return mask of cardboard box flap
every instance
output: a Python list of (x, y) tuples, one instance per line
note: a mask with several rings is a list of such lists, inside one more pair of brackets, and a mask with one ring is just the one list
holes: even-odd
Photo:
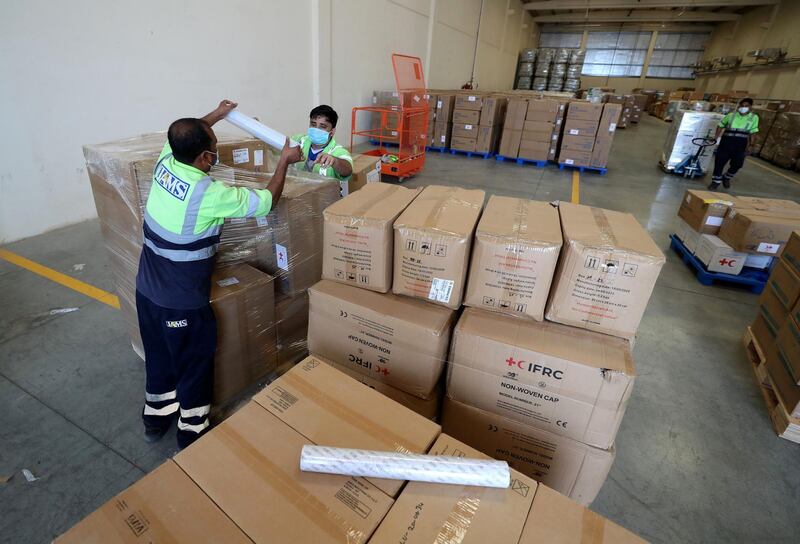
[(576, 242), (589, 247), (604, 248), (602, 247), (616, 248), (651, 258), (657, 262), (665, 262), (666, 258), (647, 232), (639, 223), (632, 214), (618, 212), (592, 207), (561, 202), (558, 207), (562, 218), (563, 233), (566, 241), (570, 243)]
[(603, 370), (622, 373), (631, 377), (635, 376), (634, 362), (630, 352), (630, 345), (627, 340), (591, 331), (548, 322), (538, 322), (502, 317), (473, 308), (467, 308), (463, 313), (458, 323), (455, 335), (466, 334), (493, 339), (511, 346), (518, 347)]
[(741, 197), (736, 197), (723, 193), (701, 190), (687, 190), (685, 199), (687, 203), (694, 204), (694, 198), (705, 204), (722, 204), (728, 206), (734, 206), (735, 202)]
[(425, 229), (461, 237), (470, 235), (481, 212), (485, 194), (483, 190), (469, 190), (456, 187), (449, 187), (432, 185), (425, 188), (419, 196), (415, 199), (413, 204), (406, 209), (394, 223), (395, 229), (410, 228)]
[(420, 193), (422, 189), (410, 189), (386, 183), (374, 182), (366, 185), (361, 189), (336, 202), (324, 210), (325, 219), (329, 221), (332, 216), (344, 216), (348, 218), (373, 220), (378, 221), (389, 221), (398, 215)]
[(576, 502), (544, 485), (540, 484), (537, 490), (529, 516), (518, 544), (588, 543), (599, 544), (643, 544), (647, 542), (620, 526), (593, 512)]
[(537, 201), (492, 195), (489, 200), (477, 228), (477, 237), (488, 236), (514, 243), (523, 243), (553, 246), (561, 246), (562, 239), (557, 209), (547, 202)]
[(788, 217), (795, 217), (800, 214), (800, 203), (789, 200), (764, 198), (743, 196), (735, 198), (735, 207), (739, 210), (753, 210), (761, 212), (774, 212), (778, 215), (782, 215)]

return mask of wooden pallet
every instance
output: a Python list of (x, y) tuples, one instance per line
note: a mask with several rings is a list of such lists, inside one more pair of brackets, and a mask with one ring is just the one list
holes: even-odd
[(779, 437), (800, 444), (800, 418), (793, 418), (786, 409), (778, 393), (773, 386), (765, 368), (765, 358), (763, 350), (752, 332), (751, 328), (747, 327), (742, 339), (747, 357), (752, 366), (774, 430)]

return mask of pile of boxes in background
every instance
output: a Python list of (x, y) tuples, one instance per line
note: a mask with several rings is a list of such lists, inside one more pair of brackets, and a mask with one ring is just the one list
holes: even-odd
[(455, 96), (455, 108), (452, 115), (452, 136), (450, 144), (451, 149), (482, 154), (493, 154), (496, 150), (506, 106), (506, 99), (498, 96), (485, 96), (470, 94), (460, 94)]
[(558, 163), (574, 166), (584, 166), (602, 169), (606, 168), (610, 154), (613, 139), (622, 110), (622, 105), (613, 103), (600, 104), (577, 102), (573, 101), (568, 104), (558, 157)]
[(558, 144), (565, 110), (565, 101), (546, 99), (535, 100), (511, 99), (508, 104), (503, 132), (501, 138), (498, 154), (504, 157), (525, 159), (530, 161), (543, 162), (555, 159)]

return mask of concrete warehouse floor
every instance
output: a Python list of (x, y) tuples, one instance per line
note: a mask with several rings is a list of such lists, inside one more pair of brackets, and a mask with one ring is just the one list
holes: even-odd
[[(593, 509), (654, 542), (796, 542), (800, 505), (800, 472), (796, 467), (800, 446), (775, 437), (740, 340), (744, 328), (755, 317), (757, 296), (741, 290), (701, 286), (668, 246), (679, 202), (686, 187), (703, 188), (709, 181), (692, 182), (661, 173), (655, 164), (668, 125), (649, 116), (638, 126), (618, 131), (607, 176), (583, 174), (580, 185), (580, 203), (633, 213), (665, 251), (667, 259), (639, 332), (634, 354), (638, 369), (637, 382), (618, 436), (616, 461)], [(0, 259), (0, 414), (0, 477), (14, 476), (0, 487), (0, 542), (48, 542), (173, 454), (174, 435), (153, 446), (143, 442), (140, 416), (144, 379), (143, 365), (131, 349), (117, 310)], [(485, 189), (489, 193), (547, 200), (571, 198), (572, 172), (431, 153), (424, 173), (406, 184), (412, 186), (438, 183)], [(111, 292), (113, 284), (96, 219), (8, 245), (7, 249)], [(800, 183), (769, 172), (749, 160), (735, 183), (734, 194), (800, 199)], [(19, 471), (28, 468), (39, 480), (29, 483)], [(53, 309), (75, 307), (78, 311), (51, 315)]]

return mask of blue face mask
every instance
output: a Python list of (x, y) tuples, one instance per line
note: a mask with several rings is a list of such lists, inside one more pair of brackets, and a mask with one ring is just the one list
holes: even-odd
[(327, 143), (330, 136), (330, 133), (324, 130), (314, 127), (309, 127), (307, 134), (312, 144), (319, 146)]

